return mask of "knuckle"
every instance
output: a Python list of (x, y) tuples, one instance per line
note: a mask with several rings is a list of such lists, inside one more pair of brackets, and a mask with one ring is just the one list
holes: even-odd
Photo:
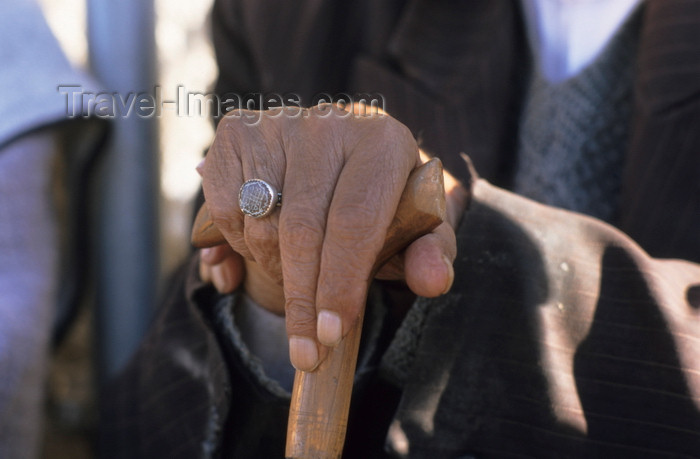
[(312, 217), (313, 213), (302, 211), (293, 211), (290, 216), (285, 217), (281, 224), (279, 236), (281, 244), (293, 250), (306, 251), (316, 249), (321, 245), (323, 238), (323, 225)]
[(378, 214), (376, 210), (362, 203), (345, 203), (335, 208), (329, 216), (328, 223), (328, 232), (332, 231), (333, 237), (337, 238), (341, 241), (352, 241), (365, 240), (375, 234), (380, 229), (379, 218)]
[(370, 258), (364, 257), (351, 257), (341, 251), (335, 254), (341, 256), (337, 259), (328, 258), (330, 262), (325, 264), (322, 277), (323, 281), (321, 285), (326, 289), (325, 293), (334, 292), (337, 297), (344, 298), (359, 285), (363, 285), (369, 282), (369, 274), (371, 267)]
[(240, 239), (235, 241), (230, 242), (232, 248), (239, 254), (244, 258), (252, 261), (256, 261), (256, 258), (245, 244), (243, 240), (244, 239)]
[(278, 285), (283, 285), (283, 277), (280, 260), (278, 256), (271, 256), (273, 257), (268, 257), (260, 263), (264, 270), (267, 275), (272, 280)]
[(225, 237), (227, 242), (233, 250), (246, 257), (249, 257), (249, 252), (247, 249), (244, 237), (242, 216), (228, 209), (223, 209), (219, 206), (217, 206), (210, 202), (208, 202), (211, 220)]
[(237, 143), (241, 136), (240, 125), (242, 123), (236, 122), (230, 117), (223, 117), (218, 125), (210, 148), (207, 157), (216, 158), (222, 155), (229, 155), (238, 151), (236, 147)]
[(275, 273), (279, 272), (279, 247), (276, 229), (270, 224), (266, 222), (251, 222), (245, 225), (244, 232), (244, 243), (247, 248), (254, 256), (257, 262), (265, 266), (269, 273)]
[(251, 221), (244, 225), (244, 235), (246, 243), (250, 246), (262, 246), (277, 245), (277, 231), (271, 224), (264, 222)]
[(288, 332), (294, 332), (311, 331), (315, 330), (316, 316), (314, 304), (305, 297), (297, 296), (285, 299), (285, 309), (286, 321)]
[(385, 116), (381, 117), (377, 117), (377, 126), (379, 126), (383, 129), (386, 134), (389, 134), (397, 138), (400, 138), (413, 140), (413, 135), (408, 127), (396, 119), (390, 116)]
[(409, 160), (415, 160), (418, 156), (418, 145), (410, 129), (402, 123), (391, 117), (387, 116), (378, 118), (376, 127), (380, 132), (380, 134), (385, 141), (385, 144), (392, 146), (391, 151), (400, 153), (399, 157), (404, 157)]
[(339, 266), (337, 264), (324, 271), (319, 284), (318, 293), (319, 303), (336, 310), (346, 317), (350, 317), (354, 316), (366, 299), (366, 294), (369, 283), (369, 274), (367, 270), (355, 269), (351, 266), (345, 265)]
[(238, 109), (231, 111), (221, 118), (217, 126), (215, 134), (218, 136), (220, 134), (235, 132), (241, 129), (242, 123), (240, 122), (240, 118), (244, 112), (244, 110)]

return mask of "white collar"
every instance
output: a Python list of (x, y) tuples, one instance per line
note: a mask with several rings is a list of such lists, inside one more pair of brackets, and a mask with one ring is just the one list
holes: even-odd
[(560, 82), (577, 74), (598, 56), (618, 30), (642, 0), (521, 0), (530, 45), (538, 67), (543, 76), (550, 82)]

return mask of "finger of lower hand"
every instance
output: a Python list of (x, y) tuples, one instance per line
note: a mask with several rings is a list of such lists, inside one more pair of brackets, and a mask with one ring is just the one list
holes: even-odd
[(205, 263), (200, 260), (199, 269), (199, 276), (202, 282), (206, 283), (210, 283), (212, 281), (211, 278), (211, 265), (209, 265)]
[(245, 272), (245, 268), (242, 257), (227, 246), (223, 245), (212, 248), (214, 252), (204, 249), (200, 252), (199, 275), (203, 283), (212, 283), (219, 293), (223, 294), (227, 294), (232, 292), (238, 288), (242, 282)]
[(223, 244), (212, 247), (201, 249), (201, 261), (208, 265), (215, 265), (221, 262), (233, 253), (233, 249), (227, 244)]
[(211, 280), (218, 292), (222, 294), (227, 294), (231, 293), (239, 287), (244, 277), (244, 270), (242, 260), (239, 255), (235, 254), (225, 259), (220, 263), (215, 265), (210, 268)]

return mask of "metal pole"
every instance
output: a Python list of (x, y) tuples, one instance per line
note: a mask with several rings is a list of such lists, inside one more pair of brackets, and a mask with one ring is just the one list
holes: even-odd
[[(129, 110), (130, 96), (138, 98), (138, 93), (154, 95), (155, 71), (154, 5), (152, 0), (88, 0), (88, 27), (90, 64), (93, 72), (118, 106), (114, 118), (113, 134), (98, 176), (95, 204), (98, 221), (95, 252), (96, 310), (96, 323), (98, 375), (101, 381), (117, 372), (126, 363), (141, 339), (151, 316), (156, 297), (158, 278), (158, 159), (156, 117), (143, 116), (149, 111)], [(96, 103), (110, 98), (97, 96)], [(137, 108), (140, 103), (137, 98), (131, 108)]]

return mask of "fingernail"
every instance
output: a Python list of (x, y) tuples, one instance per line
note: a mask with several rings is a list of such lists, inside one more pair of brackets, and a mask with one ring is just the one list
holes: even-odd
[(212, 253), (212, 249), (210, 248), (202, 248), (201, 251), (200, 255), (200, 259), (206, 263), (209, 264), (209, 257), (210, 259)]
[(322, 310), (319, 314), (317, 320), (317, 333), (319, 341), (323, 344), (329, 346), (335, 346), (342, 339), (342, 322), (340, 316), (335, 312), (327, 310)]
[(225, 264), (220, 264), (212, 267), (211, 272), (212, 282), (216, 288), (218, 292), (224, 294), (231, 293), (233, 290), (230, 280), (231, 277), (228, 272)]
[(442, 293), (443, 294), (444, 294), (448, 293), (452, 286), (454, 281), (454, 272), (453, 263), (446, 257), (448, 256), (443, 255), (442, 257), (444, 262), (445, 262), (447, 268), (448, 278), (445, 288)]
[(199, 266), (199, 274), (200, 278), (203, 283), (207, 284), (212, 282), (211, 277), (210, 270), (210, 266), (204, 263), (200, 263)]
[(198, 164), (196, 167), (196, 169), (201, 178), (202, 175), (203, 177), (203, 168), (205, 161), (205, 159), (202, 159)]
[(290, 359), (292, 364), (297, 370), (304, 371), (312, 371), (318, 365), (318, 350), (315, 342), (308, 337), (292, 336), (289, 341), (289, 345)]

